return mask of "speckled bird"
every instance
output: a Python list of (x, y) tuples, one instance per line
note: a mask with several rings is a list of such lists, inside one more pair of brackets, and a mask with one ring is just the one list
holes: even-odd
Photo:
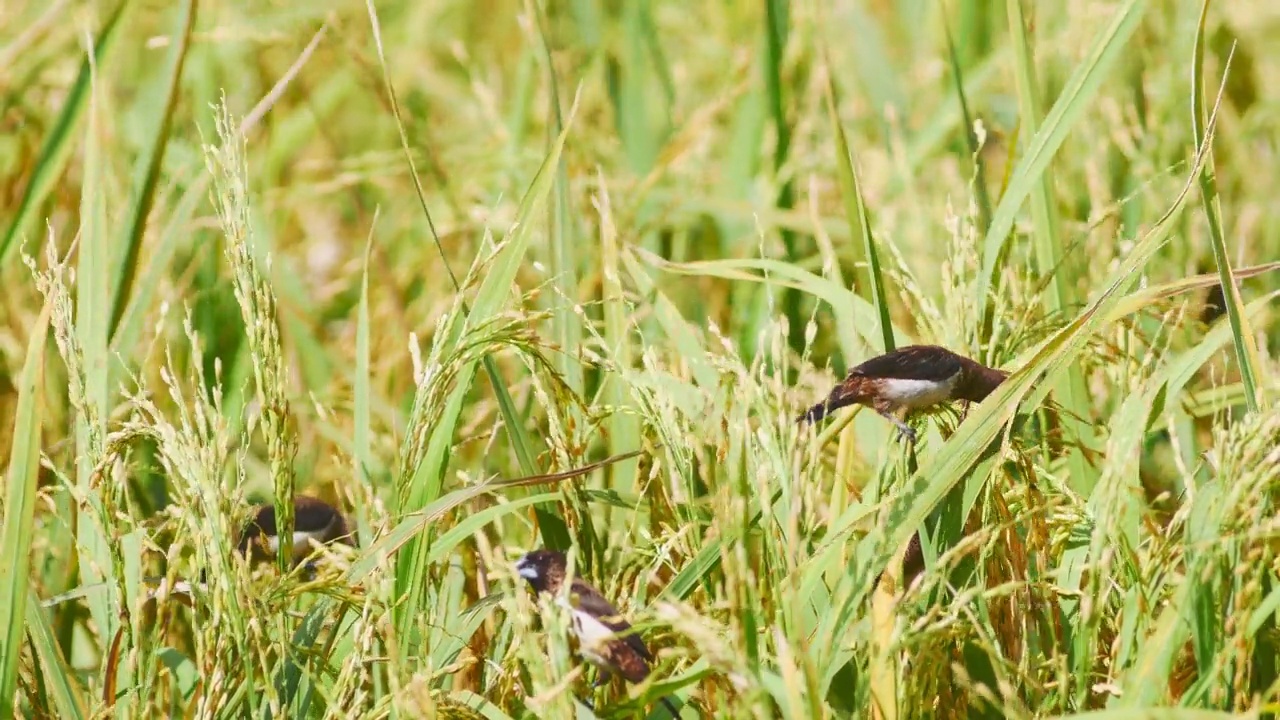
[(936, 345), (910, 345), (867, 360), (853, 368), (823, 401), (813, 406), (798, 418), (799, 422), (816, 422), (835, 409), (857, 404), (869, 407), (893, 423), (900, 430), (899, 435), (914, 443), (917, 433), (896, 414), (924, 410), (948, 401), (981, 402), (1008, 377), (1008, 373), (985, 365)]
[[(644, 642), (620, 613), (599, 591), (583, 579), (575, 577), (571, 582), (566, 601), (572, 613), (571, 631), (578, 641), (578, 652), (588, 661), (607, 673), (620, 676), (630, 683), (641, 683), (650, 675), (650, 666), (654, 659)], [(515, 565), (516, 572), (526, 580), (535, 592), (559, 596), (566, 578), (567, 560), (564, 553), (546, 549), (530, 551), (520, 558)], [(661, 700), (673, 717), (679, 717), (677, 709), (666, 697)]]

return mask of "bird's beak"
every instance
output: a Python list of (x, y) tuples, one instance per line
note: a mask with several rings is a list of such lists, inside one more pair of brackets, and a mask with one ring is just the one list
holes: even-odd
[(515, 567), (518, 575), (527, 580), (536, 580), (539, 574), (538, 569), (535, 567), (524, 558), (516, 563)]

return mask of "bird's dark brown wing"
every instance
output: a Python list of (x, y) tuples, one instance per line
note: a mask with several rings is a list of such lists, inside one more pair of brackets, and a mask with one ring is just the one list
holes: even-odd
[(337, 523), (341, 522), (341, 516), (336, 509), (327, 503), (313, 497), (300, 495), (295, 497), (294, 511), (295, 531), (319, 535), (324, 535), (332, 531)]
[(859, 375), (864, 377), (880, 379), (904, 379), (942, 382), (947, 380), (963, 369), (965, 359), (940, 346), (928, 345), (914, 345), (904, 347), (888, 353), (869, 359), (855, 367), (849, 372), (849, 376)]
[[(294, 501), (294, 532), (303, 532), (313, 535), (316, 540), (324, 543), (341, 542), (355, 546), (355, 540), (347, 528), (343, 517), (334, 507), (323, 501), (310, 496), (297, 495)], [(238, 545), (242, 552), (246, 551), (252, 543), (278, 535), (278, 526), (274, 504), (269, 501), (260, 505), (254, 517), (243, 530)]]
[(638, 634), (631, 631), (631, 626), (611, 604), (594, 588), (580, 579), (575, 579), (571, 587), (571, 600), (576, 608), (591, 615), (619, 636), (618, 639), (624, 642), (645, 660), (651, 662), (653, 657)]
[[(910, 585), (914, 580), (925, 568), (920, 536), (918, 532), (912, 535), (903, 558), (901, 579), (906, 585)], [(873, 584), (878, 584), (886, 571), (882, 570), (876, 577)]]

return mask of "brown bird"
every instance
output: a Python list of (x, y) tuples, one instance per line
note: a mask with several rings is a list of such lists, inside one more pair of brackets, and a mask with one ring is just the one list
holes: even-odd
[(916, 432), (895, 415), (900, 411), (911, 412), (930, 408), (941, 403), (954, 400), (980, 402), (1007, 378), (1009, 373), (989, 367), (939, 346), (931, 345), (911, 345), (867, 360), (853, 368), (823, 401), (813, 406), (798, 418), (798, 422), (815, 422), (833, 410), (855, 404), (867, 406), (895, 424), (902, 436), (915, 443)]
[[(572, 632), (578, 641), (579, 653), (590, 662), (607, 673), (617, 675), (632, 683), (641, 683), (650, 675), (650, 666), (654, 658), (640, 637), (632, 630), (630, 625), (596, 588), (576, 576), (571, 582), (567, 600), (572, 616)], [(565, 581), (567, 560), (563, 552), (542, 549), (529, 552), (518, 560), (515, 567), (518, 574), (526, 579), (535, 592), (559, 595)], [(665, 697), (660, 700), (673, 717), (679, 717), (678, 709)]]
[[(904, 585), (908, 587), (925, 568), (920, 536), (918, 532), (912, 535), (910, 539), (902, 561), (902, 569), (901, 578)], [(878, 584), (883, 577), (885, 571), (883, 569), (876, 577), (873, 585)]]
[[(293, 562), (296, 566), (312, 553), (312, 541), (321, 544), (341, 543), (355, 548), (356, 541), (341, 513), (331, 505), (312, 496), (296, 495), (294, 499), (294, 528), (291, 539)], [(275, 507), (271, 501), (258, 506), (253, 519), (244, 528), (237, 543), (237, 550), (247, 557), (257, 560), (273, 558), (277, 553), (280, 540), (278, 536)]]
[[(311, 541), (322, 544), (342, 543), (355, 548), (357, 543), (341, 513), (331, 505), (312, 496), (296, 495), (294, 499), (294, 529), (292, 541), (292, 561), (295, 567), (308, 558), (312, 551)], [(272, 501), (257, 505), (253, 518), (242, 531), (237, 542), (236, 551), (254, 563), (274, 558), (279, 544), (275, 509)], [(177, 580), (171, 586), (164, 576), (143, 577), (143, 584), (148, 587), (148, 597), (152, 599), (167, 594), (191, 607), (193, 591), (205, 592), (207, 585), (207, 571), (202, 569), (196, 582)]]

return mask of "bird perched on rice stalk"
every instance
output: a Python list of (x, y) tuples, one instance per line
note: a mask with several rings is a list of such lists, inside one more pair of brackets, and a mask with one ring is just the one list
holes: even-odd
[[(565, 603), (571, 612), (571, 631), (577, 640), (579, 653), (588, 661), (609, 675), (616, 675), (631, 683), (641, 683), (649, 676), (654, 658), (644, 643), (618, 611), (597, 589), (582, 579), (576, 577), (571, 580)], [(533, 550), (521, 557), (515, 566), (517, 573), (526, 580), (535, 592), (560, 596), (566, 580), (567, 559), (564, 553), (547, 549)], [(660, 700), (673, 718), (679, 717), (678, 710), (667, 697)]]
[(897, 416), (928, 409), (949, 401), (980, 402), (993, 392), (1008, 376), (1007, 372), (990, 367), (936, 345), (910, 345), (869, 359), (851, 369), (843, 380), (820, 402), (812, 406), (798, 418), (797, 422), (816, 422), (834, 410), (856, 404), (871, 408), (894, 424), (899, 430), (899, 437), (915, 443), (917, 432)]

